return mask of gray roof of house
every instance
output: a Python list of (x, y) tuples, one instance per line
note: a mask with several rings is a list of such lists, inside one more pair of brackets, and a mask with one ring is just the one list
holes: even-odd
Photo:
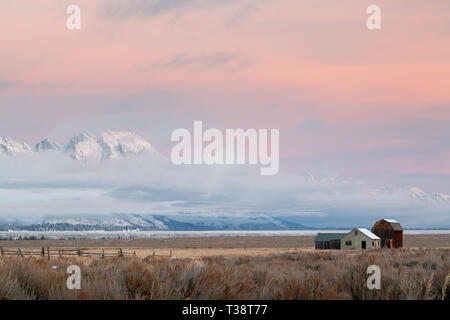
[(402, 231), (403, 229), (398, 221), (391, 219), (381, 219), (389, 223), (395, 232), (396, 231)]
[(315, 241), (324, 241), (339, 240), (347, 234), (345, 233), (318, 233), (315, 239)]

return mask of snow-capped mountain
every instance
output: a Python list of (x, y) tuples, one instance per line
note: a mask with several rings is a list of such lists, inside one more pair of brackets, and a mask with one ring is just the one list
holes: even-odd
[(414, 201), (418, 201), (439, 203), (450, 204), (450, 196), (442, 193), (428, 193), (417, 187), (413, 187), (409, 188), (389, 189), (379, 189), (369, 192), (369, 195), (373, 196), (388, 195), (394, 195), (403, 196), (403, 197)]
[(83, 161), (113, 159), (120, 157), (125, 157), (129, 155), (146, 153), (149, 154), (159, 154), (149, 142), (133, 132), (123, 132), (107, 131), (99, 134), (95, 134), (84, 132), (72, 138), (67, 145), (63, 146), (55, 142), (45, 139), (36, 144), (34, 148), (25, 143), (19, 143), (7, 137), (0, 137), (0, 154), (11, 156), (22, 154), (39, 154), (44, 152), (53, 151), (62, 152), (77, 160)]
[(59, 151), (63, 149), (60, 145), (54, 142), (47, 140), (49, 139), (45, 139), (38, 143), (37, 143), (34, 149), (35, 152), (54, 151)]
[(138, 228), (154, 230), (167, 230), (168, 228), (163, 222), (155, 218), (151, 215), (127, 214), (109, 214), (111, 215), (84, 216), (57, 217), (43, 220), (43, 224), (56, 226), (67, 225), (73, 227), (79, 227), (86, 228), (93, 227), (105, 229), (123, 229)]
[(21, 223), (17, 220), (13, 223), (9, 223), (0, 221), (0, 230), (56, 231), (79, 231), (100, 230), (111, 231), (134, 230), (150, 231), (157, 230), (165, 230), (169, 231), (182, 230), (186, 231), (191, 230), (300, 230), (309, 228), (299, 223), (295, 217), (276, 217), (261, 213), (241, 214), (208, 215), (202, 214), (182, 214), (178, 213), (167, 215), (141, 214), (116, 214), (92, 215), (70, 215), (47, 217), (37, 223), (32, 224), (28, 223)]
[(27, 153), (32, 151), (32, 147), (29, 145), (25, 143), (19, 143), (8, 137), (0, 137), (0, 154), (4, 154), (12, 156), (19, 154), (22, 154)]
[(450, 203), (450, 195), (448, 195), (441, 193), (431, 193), (429, 194), (417, 187), (413, 187), (409, 189), (410, 195), (412, 199), (422, 201), (430, 201), (445, 202)]
[(108, 131), (97, 135), (86, 133), (82, 133), (72, 139), (65, 148), (65, 150), (72, 158), (83, 161), (94, 159), (99, 160), (112, 159), (131, 154), (150, 153), (156, 154), (156, 151), (151, 144), (136, 134), (131, 132), (118, 132)]

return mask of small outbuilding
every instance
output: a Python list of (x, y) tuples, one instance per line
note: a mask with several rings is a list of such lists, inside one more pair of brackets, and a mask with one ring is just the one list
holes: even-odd
[(341, 242), (340, 246), (342, 250), (351, 249), (375, 249), (380, 248), (380, 238), (369, 230), (365, 228), (356, 228), (351, 231), (343, 236), (340, 240)]
[(344, 233), (318, 233), (318, 234), (315, 239), (315, 249), (320, 249), (324, 250), (329, 249), (337, 249), (337, 250), (341, 249), (341, 238), (347, 234)]
[(403, 229), (398, 221), (391, 219), (382, 219), (375, 223), (372, 229), (372, 232), (381, 238), (381, 247), (394, 248), (399, 248), (403, 247)]

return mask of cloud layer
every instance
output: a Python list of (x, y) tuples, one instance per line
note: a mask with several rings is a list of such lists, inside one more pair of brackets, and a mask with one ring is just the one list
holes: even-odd
[(57, 152), (48, 152), (43, 154), (23, 155), (12, 157), (1, 157), (0, 182), (0, 216), (5, 220), (18, 219), (37, 221), (48, 215), (63, 215), (124, 213), (175, 214), (183, 213), (200, 215), (243, 214), (254, 212), (280, 217), (286, 217), (299, 223), (315, 226), (347, 226), (356, 223), (367, 225), (378, 217), (392, 217), (403, 220), (408, 227), (437, 227), (448, 226), (448, 213), (450, 209), (450, 196), (448, 202), (419, 199), (414, 199), (410, 189), (376, 189), (368, 183), (352, 182), (336, 176), (317, 178), (310, 175), (294, 175), (283, 172), (268, 179), (259, 175), (257, 168), (250, 166), (176, 166), (166, 159), (142, 155), (110, 160), (81, 162)]

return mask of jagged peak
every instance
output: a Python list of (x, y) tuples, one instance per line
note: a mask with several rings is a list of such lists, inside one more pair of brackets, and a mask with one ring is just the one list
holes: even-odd
[(30, 152), (32, 151), (32, 147), (26, 143), (22, 143), (18, 142), (11, 138), (6, 136), (0, 136), (0, 154), (4, 154), (11, 155), (20, 154)]
[(48, 151), (52, 151), (61, 150), (62, 148), (58, 143), (51, 141), (47, 139), (44, 139), (35, 145), (34, 150), (35, 152)]
[(135, 133), (124, 131), (115, 131), (109, 130), (96, 135), (88, 132), (84, 132), (73, 138), (69, 143), (66, 149), (66, 151), (72, 152), (72, 156), (73, 158), (85, 161), (91, 158), (100, 159), (111, 159), (130, 154), (136, 154), (146, 152), (153, 153), (157, 153), (150, 143)]
[(72, 137), (67, 145), (63, 146), (48, 139), (44, 139), (32, 147), (25, 143), (20, 143), (8, 137), (0, 137), (0, 154), (4, 154), (12, 156), (16, 154), (29, 152), (30, 153), (36, 153), (48, 151), (62, 151), (69, 155), (73, 158), (82, 161), (111, 159), (129, 155), (142, 153), (159, 154), (150, 143), (136, 133), (128, 131), (117, 131), (109, 130), (97, 134), (85, 131), (78, 134)]
[(413, 187), (394, 189), (393, 188), (387, 189), (379, 189), (368, 192), (370, 196), (390, 195), (394, 196), (397, 195), (402, 194), (407, 197), (414, 201), (422, 201), (440, 203), (446, 203), (450, 204), (450, 195), (445, 194), (441, 193), (428, 193), (418, 187)]

